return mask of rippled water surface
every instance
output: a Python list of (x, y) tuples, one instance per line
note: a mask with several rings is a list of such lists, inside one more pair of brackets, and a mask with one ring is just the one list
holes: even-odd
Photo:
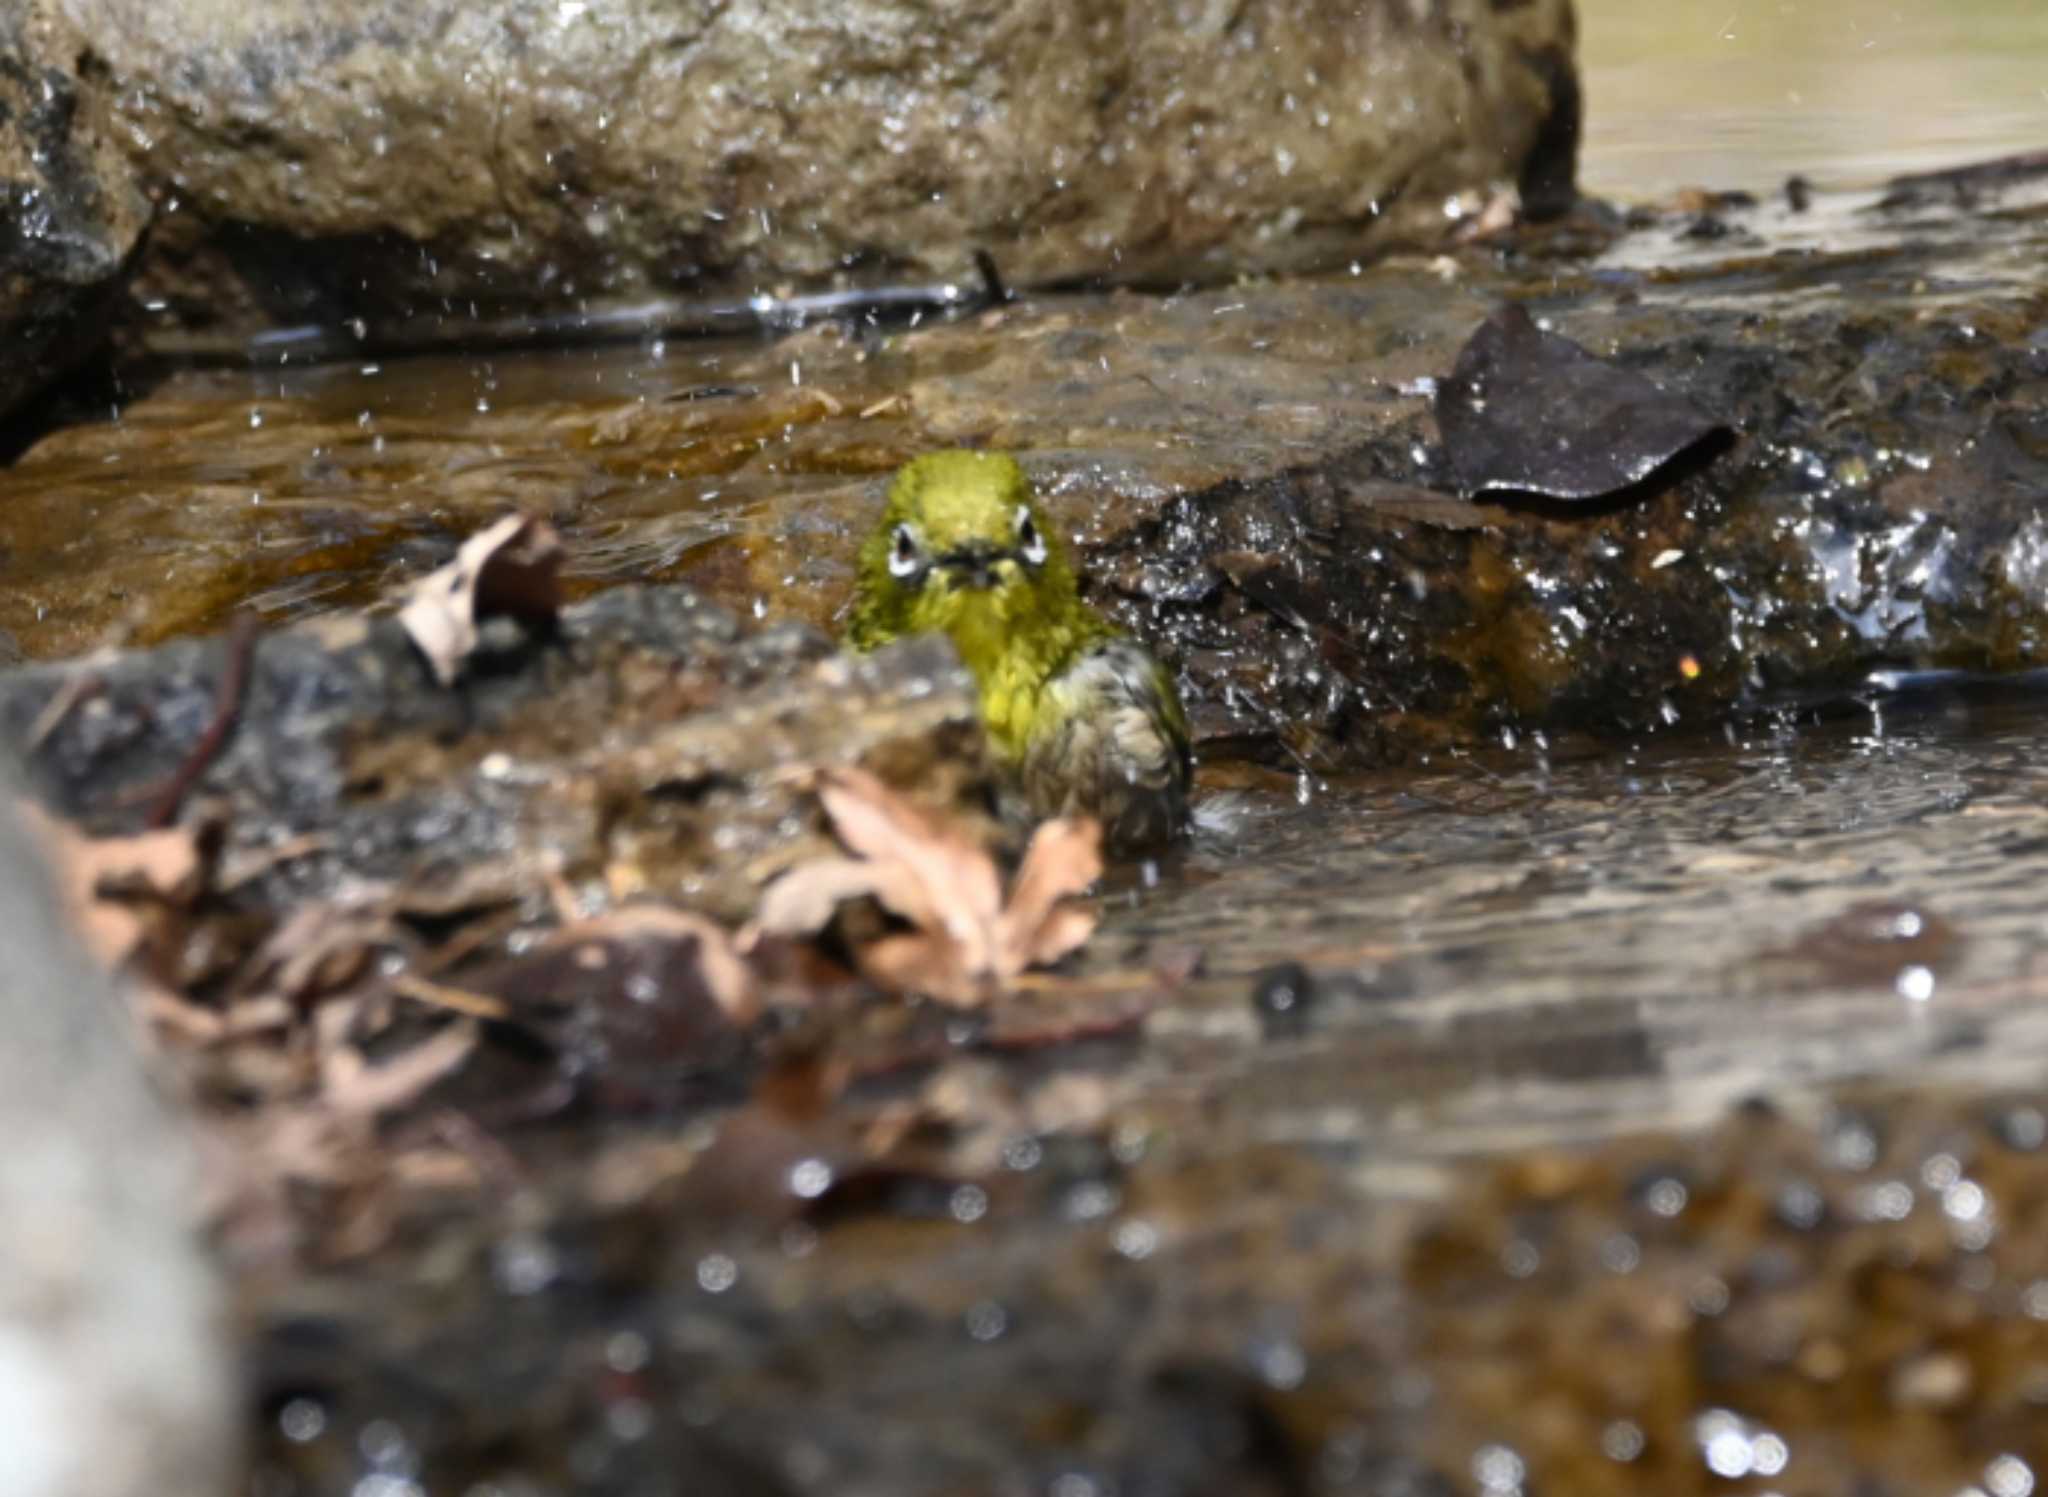
[[(1249, 798), (1226, 829), (1207, 834), (1167, 888), (1136, 901), (1114, 932), (1126, 939), (1197, 944), (1214, 954), (1209, 976), (1157, 1026), (1161, 1067), (1263, 1137), (1365, 1146), (1359, 1163), (1704, 1120), (1744, 1097), (1787, 1085), (1951, 1069), (2030, 1077), (2048, 1058), (2048, 910), (2040, 896), (2048, 855), (2048, 780), (2036, 766), (2048, 702), (2030, 692), (1988, 698), (1911, 692), (1815, 715), (1788, 711), (1614, 751), (1557, 757), (1528, 742), (1367, 784)], [(1322, 1006), (1259, 1043), (1258, 980), (1289, 961), (1329, 975)]]

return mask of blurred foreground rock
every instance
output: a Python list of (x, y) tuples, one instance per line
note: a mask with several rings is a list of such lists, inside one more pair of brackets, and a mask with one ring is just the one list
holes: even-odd
[[(596, 905), (641, 894), (661, 895), (736, 921), (750, 910), (759, 883), (830, 839), (810, 826), (787, 770), (807, 763), (860, 763), (936, 804), (971, 804), (980, 787), (980, 731), (967, 676), (947, 646), (926, 640), (856, 660), (801, 625), (749, 630), (687, 588), (623, 589), (565, 612), (555, 636), (527, 635), (505, 621), (487, 630), (461, 681), (444, 689), (394, 619), (350, 616), (252, 638), (244, 633), (0, 674), (0, 732), (27, 757), (35, 786), (54, 808), (100, 834), (133, 831), (166, 805), (165, 788), (204, 762), (174, 812), (222, 822), (236, 897), (271, 911), (368, 883), (398, 889), (415, 908), (469, 908), (542, 899), (551, 879)], [(226, 704), (236, 711), (216, 758), (204, 754)]]
[(74, 945), (44, 865), (48, 850), (33, 842), (12, 809), (0, 803), (0, 946), (7, 954), (0, 989), (0, 1331), (0, 1484), (11, 1497), (213, 1497), (232, 1489), (242, 1421), (222, 1293), (194, 1237), (201, 1207), (185, 1130), (174, 1125), (144, 1076), (134, 1028), (111, 986)]

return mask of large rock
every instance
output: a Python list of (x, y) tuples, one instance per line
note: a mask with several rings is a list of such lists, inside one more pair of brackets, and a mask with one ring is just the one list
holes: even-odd
[[(852, 274), (919, 280), (971, 277), (977, 249), (1020, 284), (1096, 277), (1177, 282), (1345, 259), (1393, 234), (1443, 234), (1447, 200), (1497, 185), (1568, 186), (1578, 116), (1569, 0), (1342, 0), (1165, 0), (814, 4), (543, 0), (238, 4), (220, 0), (55, 0), (78, 29), (143, 175), (179, 204), (151, 271), (190, 322), (230, 313), (290, 319), (563, 306), (670, 289), (747, 291)], [(246, 301), (222, 298), (223, 265)]]
[(36, 0), (28, 5), (0, 8), (0, 334), (10, 352), (0, 367), (0, 412), (94, 349), (105, 326), (104, 315), (148, 219), (148, 205), (105, 124), (105, 95), (80, 76), (80, 56), (63, 28)]

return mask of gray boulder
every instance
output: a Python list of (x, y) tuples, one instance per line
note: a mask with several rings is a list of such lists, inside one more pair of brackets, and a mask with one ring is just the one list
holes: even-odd
[(78, 39), (76, 51), (140, 178), (164, 205), (142, 284), (184, 334), (211, 321), (227, 336), (264, 322), (564, 311), (653, 294), (739, 292), (860, 279), (931, 281), (968, 278), (981, 250), (1014, 282), (1211, 280), (1345, 259), (1395, 236), (1442, 236), (1447, 202), (1501, 185), (1568, 187), (1577, 113), (1570, 0), (1018, 0), (1005, 4), (888, 0), (268, 0), (49, 0)]

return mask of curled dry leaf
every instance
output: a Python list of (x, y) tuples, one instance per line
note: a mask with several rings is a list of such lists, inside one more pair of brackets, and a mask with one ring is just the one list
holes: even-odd
[(993, 859), (955, 826), (924, 813), (864, 770), (828, 769), (818, 773), (819, 795), (842, 842), (854, 857), (822, 859), (794, 869), (767, 890), (756, 918), (741, 940), (747, 946), (764, 936), (814, 934), (845, 901), (868, 895), (914, 928), (867, 942), (856, 954), (867, 977), (893, 991), (919, 992), (958, 1006), (972, 1006), (1028, 968), (1056, 961), (1085, 942), (1096, 925), (1093, 913), (1064, 902), (1092, 884), (1102, 871), (1099, 824), (1086, 818), (1048, 821), (1035, 832), (1007, 903)]
[(561, 605), (558, 574), (564, 550), (558, 533), (542, 519), (516, 515), (505, 518), (464, 541), (453, 561), (419, 581), (397, 616), (442, 685), (452, 684), (476, 646), (478, 621), (497, 615), (510, 616), (529, 626), (551, 625)]

